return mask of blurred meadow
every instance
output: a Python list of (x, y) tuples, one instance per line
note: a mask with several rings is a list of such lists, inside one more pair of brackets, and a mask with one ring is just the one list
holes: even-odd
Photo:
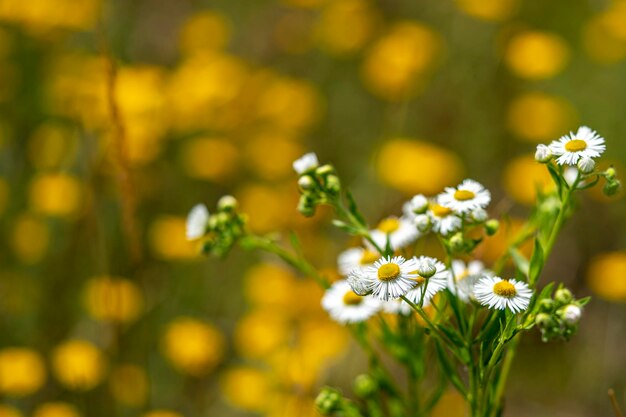
[[(500, 254), (534, 201), (535, 190), (553, 186), (547, 171), (533, 161), (534, 145), (551, 141), (584, 123), (607, 139), (606, 165), (613, 164), (622, 178), (626, 163), (626, 0), (593, 0), (0, 0), (0, 417), (177, 417), (228, 416), (316, 417), (312, 404), (321, 386), (332, 383), (349, 393), (353, 377), (366, 369), (366, 359), (342, 326), (332, 322), (319, 305), (322, 289), (273, 258), (236, 250), (221, 262), (199, 256), (197, 245), (185, 240), (185, 214), (199, 201), (212, 207), (221, 194), (234, 194), (255, 233), (295, 230), (308, 257), (330, 278), (336, 277), (336, 255), (350, 243), (328, 225), (328, 212), (306, 220), (296, 210), (298, 194), (292, 161), (310, 150), (336, 166), (373, 225), (415, 193), (435, 194), (469, 175), (489, 187), (494, 195), (492, 214), (502, 218), (502, 230), (482, 244), (479, 255), (489, 264)], [(508, 390), (506, 416), (589, 416), (612, 415), (606, 389), (613, 387), (622, 406), (626, 407), (626, 202), (622, 193), (610, 199), (591, 190), (558, 241), (546, 274), (566, 283), (579, 296), (592, 295), (578, 334), (570, 343), (543, 344), (538, 332), (524, 339)], [(450, 390), (436, 411), (437, 416), (464, 416), (463, 402)]]

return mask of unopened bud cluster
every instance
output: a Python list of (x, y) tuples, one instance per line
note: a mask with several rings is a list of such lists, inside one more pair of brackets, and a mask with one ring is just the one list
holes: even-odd
[(227, 254), (235, 243), (245, 234), (245, 229), (246, 217), (237, 212), (238, 202), (234, 197), (229, 195), (221, 197), (217, 204), (217, 212), (210, 214), (204, 205), (200, 204), (194, 207), (189, 214), (187, 220), (187, 238), (190, 240), (199, 240), (202, 244), (202, 252), (205, 254), (212, 254), (218, 256), (223, 256)]
[(341, 184), (339, 179), (333, 166), (328, 164), (320, 166), (317, 157), (314, 153), (309, 153), (294, 162), (293, 167), (299, 176), (298, 185), (301, 195), (298, 205), (298, 209), (300, 213), (308, 217), (315, 215), (316, 207), (320, 204), (325, 204), (337, 199), (341, 190)]
[(580, 319), (582, 315), (582, 308), (588, 301), (588, 299), (575, 300), (571, 291), (561, 286), (557, 289), (552, 298), (548, 297), (540, 300), (538, 308), (538, 313), (535, 317), (535, 322), (542, 334), (542, 340), (545, 342), (556, 339), (561, 339), (568, 340), (576, 333)]

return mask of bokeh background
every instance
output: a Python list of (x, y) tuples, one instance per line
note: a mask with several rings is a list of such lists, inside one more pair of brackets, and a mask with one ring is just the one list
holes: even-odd
[[(256, 233), (296, 230), (311, 261), (330, 277), (336, 277), (335, 257), (350, 241), (327, 226), (330, 212), (306, 220), (296, 212), (297, 190), (290, 162), (309, 150), (336, 166), (372, 223), (399, 211), (402, 201), (416, 193), (434, 194), (468, 175), (489, 186), (494, 196), (491, 213), (505, 218), (500, 233), (484, 242), (479, 256), (488, 263), (496, 258), (533, 204), (535, 188), (551, 187), (547, 170), (532, 160), (535, 144), (550, 141), (586, 123), (608, 140), (601, 166), (626, 167), (626, 1), (613, 0), (133, 0), (0, 0), (0, 417), (148, 416), (153, 417), (239, 416), (314, 417), (312, 402), (322, 384), (337, 384), (349, 395), (352, 378), (367, 366), (345, 330), (329, 320), (319, 306), (321, 290), (271, 257), (236, 250), (224, 261), (202, 258), (184, 236), (184, 219), (190, 207), (202, 201), (212, 208), (220, 194), (234, 194)], [(568, 343), (543, 344), (535, 331), (525, 338), (509, 386), (506, 416), (611, 416), (606, 390), (613, 386), (623, 407), (626, 399), (626, 223), (623, 193), (611, 200), (590, 189), (558, 242), (543, 279), (566, 282), (577, 296), (593, 295), (578, 336)], [(436, 412), (440, 416), (465, 415), (458, 397), (450, 391)]]

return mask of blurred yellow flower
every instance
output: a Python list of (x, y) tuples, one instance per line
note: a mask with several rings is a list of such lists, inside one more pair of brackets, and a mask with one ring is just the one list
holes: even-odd
[(113, 321), (125, 323), (134, 321), (141, 312), (143, 305), (143, 298), (140, 288), (133, 282), (126, 279), (105, 276), (90, 279), (87, 283), (84, 292), (84, 299), (87, 310), (90, 316), (98, 320), (105, 321)]
[(22, 262), (28, 264), (33, 264), (38, 262), (44, 257), (49, 245), (50, 239), (50, 233), (47, 223), (37, 216), (29, 214), (22, 214), (13, 220), (13, 228), (11, 238), (11, 246), (17, 258)]
[(506, 63), (514, 74), (520, 77), (535, 80), (551, 78), (561, 72), (568, 63), (570, 55), (569, 48), (566, 42), (558, 35), (546, 32), (534, 31), (525, 31), (514, 36), (509, 42), (506, 48), (504, 59)]
[[(245, 159), (245, 166), (251, 170), (262, 179), (273, 180), (282, 179), (293, 175), (292, 163), (304, 153), (303, 146), (292, 139), (283, 135), (275, 133), (262, 133), (252, 138), (246, 142), (244, 151)], [(267, 152), (268, 149), (272, 149), (272, 152)]]
[[(597, 62), (605, 64), (610, 64), (619, 62), (626, 58), (626, 35), (623, 28), (626, 24), (626, 7), (615, 8), (595, 16), (588, 21), (583, 28), (582, 33), (582, 41), (585, 51), (590, 58)], [(614, 4), (624, 4), (622, 1)]]
[(321, 97), (313, 84), (302, 80), (278, 77), (276, 77), (265, 86), (258, 99), (257, 108), (257, 115), (263, 120), (267, 121), (280, 128), (297, 130), (307, 128), (317, 121), (321, 112)]
[(106, 362), (101, 350), (87, 340), (73, 339), (61, 344), (54, 349), (52, 356), (52, 368), (57, 379), (62, 385), (71, 390), (80, 391), (86, 391), (91, 389), (98, 385), (103, 379), (106, 368)]
[(295, 7), (308, 8), (316, 8), (324, 4), (330, 0), (282, 0), (282, 2)]
[(459, 9), (468, 15), (482, 20), (495, 22), (505, 20), (511, 17), (517, 10), (519, 6), (519, 0), (456, 0), (456, 4)]
[(142, 414), (142, 417), (184, 417), (180, 413), (172, 411), (166, 410), (154, 410), (146, 413)]
[(147, 401), (149, 386), (149, 381), (145, 371), (139, 366), (132, 364), (122, 364), (115, 367), (111, 372), (109, 382), (109, 386), (112, 396), (118, 402), (127, 406), (136, 407), (142, 406)]
[(203, 127), (220, 127), (223, 122), (221, 116), (227, 106), (233, 103), (242, 90), (248, 74), (248, 70), (245, 64), (239, 59), (229, 55), (215, 52), (202, 52), (189, 56), (171, 75), (166, 91), (169, 102), (169, 123), (180, 129), (185, 129)]
[(75, 215), (82, 209), (84, 202), (84, 195), (83, 184), (75, 177), (71, 175), (62, 173), (48, 173), (37, 176), (31, 181), (29, 189), (29, 198), (31, 207), (37, 212), (46, 215), (62, 217), (70, 217)]
[(431, 195), (441, 192), (445, 186), (449, 186), (461, 180), (462, 165), (458, 157), (451, 152), (433, 144), (408, 138), (394, 138), (383, 143), (376, 156), (376, 170), (379, 178), (384, 184), (399, 190), (408, 195), (420, 193)]
[(48, 402), (50, 403), (45, 403), (38, 406), (33, 413), (31, 417), (80, 417), (80, 414), (74, 405), (68, 403), (62, 402)]
[(437, 56), (441, 47), (441, 41), (438, 34), (428, 27), (422, 24), (412, 22), (396, 23), (389, 29), (388, 33), (381, 38), (369, 49), (363, 63), (362, 72), (365, 84), (371, 92), (383, 99), (394, 101), (406, 99), (415, 95), (426, 81), (426, 77), (431, 71), (437, 61)]
[(222, 15), (213, 11), (205, 11), (193, 14), (184, 24), (180, 31), (179, 42), (181, 52), (188, 55), (207, 50), (216, 50), (223, 49), (227, 44), (230, 38), (231, 26), (230, 22)]
[(292, 272), (285, 267), (281, 265), (266, 263), (261, 263), (250, 268), (246, 273), (244, 280), (244, 286), (243, 290), (247, 300), (254, 306), (270, 308), (277, 311), (286, 312), (292, 311), (294, 303), (300, 303), (294, 295), (297, 290), (297, 281)]
[(555, 187), (552, 179), (545, 165), (536, 162), (533, 155), (526, 155), (513, 158), (506, 167), (503, 174), (503, 184), (506, 191), (514, 200), (522, 204), (531, 205), (535, 204), (537, 190), (545, 193), (551, 191)]
[(265, 309), (261, 310), (255, 310), (238, 320), (235, 328), (234, 337), (234, 342), (238, 352), (244, 357), (255, 359), (266, 357), (272, 353), (289, 340), (290, 330), (290, 326), (287, 318), (283, 312)]
[(174, 260), (181, 261), (195, 259), (199, 259), (199, 249), (196, 242), (191, 242), (186, 239), (186, 219), (182, 217), (170, 216), (162, 216), (154, 220), (149, 229), (149, 240), (150, 246), (155, 256), (167, 260)]
[(12, 406), (6, 405), (0, 405), (0, 417), (23, 417), (23, 414), (16, 408)]
[(372, 37), (379, 18), (377, 11), (369, 0), (336, 0), (329, 3), (323, 8), (315, 29), (317, 39), (323, 49), (333, 54), (341, 55), (354, 53), (361, 49)]
[(44, 363), (38, 352), (28, 348), (11, 347), (0, 350), (0, 393), (10, 396), (20, 397), (32, 394), (41, 388), (46, 380), (46, 372)]
[(239, 408), (249, 411), (261, 411), (267, 407), (268, 397), (271, 392), (270, 380), (267, 375), (257, 369), (249, 367), (234, 367), (229, 369), (222, 375), (220, 384), (223, 394), (230, 404)]
[[(322, 363), (343, 353), (347, 347), (349, 342), (349, 335), (345, 328), (330, 320), (324, 315), (322, 319), (317, 318), (305, 321), (300, 324), (298, 345), (306, 352), (306, 356), (312, 358), (312, 361)], [(322, 297), (314, 297), (318, 300)]]
[(440, 400), (431, 412), (431, 417), (464, 417), (467, 413), (467, 406), (463, 397), (458, 392), (451, 390), (447, 390), (442, 396)]
[(34, 167), (41, 170), (50, 169), (58, 169), (63, 166), (72, 162), (76, 156), (78, 142), (77, 131), (69, 126), (58, 123), (51, 122), (40, 125), (31, 137), (28, 143), (28, 156)]
[(519, 137), (525, 140), (536, 143), (549, 142), (565, 134), (576, 125), (577, 117), (574, 109), (569, 102), (562, 98), (540, 92), (528, 92), (514, 99), (508, 108), (507, 120), (509, 129)]
[(304, 346), (282, 346), (278, 351), (273, 354), (268, 362), (271, 366), (273, 372), (284, 386), (297, 386), (303, 388), (313, 388), (319, 377), (326, 358), (322, 358), (316, 353), (308, 349)]
[(227, 180), (234, 176), (238, 171), (239, 167), (238, 165), (239, 153), (237, 146), (229, 140), (221, 138), (195, 138), (186, 141), (182, 147), (179, 159), (183, 169), (190, 177), (218, 182), (222, 182)]
[(213, 370), (221, 360), (225, 352), (226, 342), (222, 333), (215, 327), (199, 320), (187, 317), (181, 317), (167, 325), (162, 342), (163, 353), (178, 371), (196, 377), (204, 376)]
[(594, 293), (608, 301), (622, 302), (626, 302), (626, 251), (617, 251), (602, 254), (593, 258), (590, 264), (587, 275), (587, 282), (589, 287)]
[(275, 396), (271, 402), (270, 407), (266, 414), (267, 417), (290, 417), (294, 416), (303, 417), (320, 417), (321, 415), (317, 412), (314, 404), (314, 400), (312, 396), (303, 395), (300, 393), (282, 393)]
[(249, 214), (248, 225), (253, 232), (260, 233), (281, 230), (290, 225), (297, 218), (301, 217), (296, 209), (298, 198), (297, 188), (292, 186), (249, 184), (236, 192), (235, 195), (240, 203), (241, 212)]
[(94, 29), (100, 8), (100, 0), (83, 0), (79, 2), (75, 2), (71, 0), (57, 0), (53, 2), (46, 0), (30, 0), (27, 2), (22, 2), (18, 0), (4, 0), (0, 2), (0, 20), (4, 20), (16, 22), (23, 24), (34, 33), (59, 27), (64, 28), (80, 30)]

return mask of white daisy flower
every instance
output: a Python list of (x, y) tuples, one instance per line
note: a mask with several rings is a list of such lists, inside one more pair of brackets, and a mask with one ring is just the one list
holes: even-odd
[(187, 240), (194, 240), (202, 237), (206, 232), (206, 227), (210, 217), (209, 212), (207, 208), (204, 204), (196, 204), (190, 211), (187, 217), (186, 224), (186, 236)]
[(366, 320), (377, 313), (381, 306), (381, 302), (369, 296), (360, 296), (354, 293), (348, 283), (344, 279), (336, 282), (327, 290), (322, 298), (321, 303), (322, 307), (327, 311), (332, 319), (342, 324), (362, 322)]
[(399, 299), (394, 299), (382, 303), (381, 307), (383, 312), (389, 314), (394, 314), (409, 315), (413, 310), (411, 306), (403, 300)]
[(431, 229), (435, 232), (445, 236), (452, 232), (459, 230), (462, 226), (462, 222), (461, 218), (457, 216), (451, 208), (445, 207), (435, 203), (431, 203), (427, 212), (427, 213), (431, 219), (432, 224)]
[(371, 265), (380, 258), (380, 255), (376, 252), (365, 248), (355, 247), (346, 250), (339, 254), (337, 261), (339, 273), (344, 276), (347, 276), (353, 269)]
[(484, 208), (491, 202), (491, 196), (489, 191), (482, 184), (470, 179), (466, 179), (456, 187), (446, 187), (444, 192), (437, 197), (437, 203), (442, 206), (450, 208), (457, 214), (462, 214), (467, 213), (479, 208)]
[(428, 209), (429, 203), (428, 199), (422, 194), (418, 194), (413, 197), (402, 206), (403, 214), (406, 218), (411, 219), (415, 218), (416, 215), (424, 213)]
[(405, 296), (408, 299), (415, 304), (419, 304), (422, 299), (422, 294), (424, 294), (423, 299), (423, 306), (428, 306), (431, 300), (436, 293), (446, 288), (449, 275), (445, 265), (436, 259), (431, 257), (422, 256), (418, 258), (412, 258), (419, 264), (425, 262), (427, 262), (434, 266), (436, 271), (433, 275), (428, 278), (423, 277), (418, 274), (413, 278), (414, 286)]
[[(370, 236), (378, 246), (383, 249), (386, 247), (387, 241), (387, 236), (389, 236), (390, 245), (393, 250), (396, 250), (404, 247), (412, 243), (420, 237), (420, 233), (414, 223), (406, 218), (402, 217), (400, 218), (392, 216), (382, 220), (378, 225), (376, 229), (370, 231)], [(366, 240), (366, 245), (371, 245)]]
[(471, 261), (467, 264), (461, 260), (452, 260), (452, 272), (448, 276), (448, 281), (447, 286), (449, 290), (464, 302), (468, 303), (471, 299), (475, 299), (474, 291), (474, 287), (477, 281), (485, 275), (489, 276), (493, 274), (492, 272), (484, 268), (483, 262), (476, 260)]
[(605, 140), (594, 131), (587, 127), (582, 125), (575, 134), (573, 132), (554, 141), (549, 145), (552, 152), (557, 157), (556, 162), (561, 165), (576, 165), (579, 159), (584, 157), (591, 158), (599, 157), (606, 150)]
[(507, 308), (516, 313), (520, 312), (528, 308), (533, 292), (525, 282), (518, 281), (514, 279), (506, 280), (496, 276), (484, 277), (477, 282), (474, 288), (475, 296), (478, 302), (492, 309), (496, 309), (503, 310)]
[(352, 274), (359, 274), (371, 290), (374, 297), (386, 301), (397, 298), (404, 295), (416, 285), (415, 279), (418, 275), (414, 272), (417, 268), (417, 263), (415, 259), (406, 260), (400, 256), (392, 257), (382, 258), (375, 262), (373, 266), (368, 266), (359, 270), (352, 271)]
[(293, 163), (293, 167), (296, 172), (300, 175), (319, 166), (319, 162), (316, 154), (311, 152), (304, 155), (295, 161)]

